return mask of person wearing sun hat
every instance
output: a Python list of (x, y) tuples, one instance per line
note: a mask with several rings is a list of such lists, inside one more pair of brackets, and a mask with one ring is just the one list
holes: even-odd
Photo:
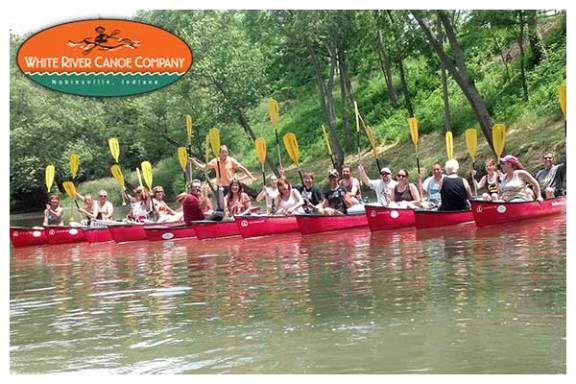
[(541, 201), (543, 200), (539, 183), (529, 172), (525, 171), (523, 166), (515, 156), (511, 155), (506, 155), (500, 159), (501, 167), (504, 175), (499, 185), (499, 195), (500, 199), (506, 202), (516, 202), (529, 201), (533, 200), (530, 194), (527, 190), (527, 184), (530, 184), (534, 190), (536, 200)]
[(98, 192), (97, 209), (97, 215), (96, 219), (101, 220), (111, 220), (114, 211), (113, 204), (107, 199), (108, 197), (106, 190), (101, 190)]
[(392, 172), (390, 168), (384, 167), (380, 169), (380, 179), (369, 179), (366, 173), (364, 166), (361, 163), (358, 167), (360, 176), (365, 185), (369, 186), (373, 190), (375, 191), (379, 205), (386, 206), (393, 200), (392, 194), (397, 182), (393, 180), (391, 176)]

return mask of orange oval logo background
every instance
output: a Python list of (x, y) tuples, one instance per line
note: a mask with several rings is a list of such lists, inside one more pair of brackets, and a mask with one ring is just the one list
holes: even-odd
[(78, 21), (57, 25), (41, 31), (27, 39), (21, 46), (17, 55), (18, 66), (27, 77), (48, 88), (63, 92), (86, 96), (122, 96), (138, 94), (161, 88), (174, 82), (187, 73), (192, 64), (192, 52), (186, 43), (178, 37), (167, 31), (152, 25), (127, 20), (107, 19), (95, 19)]

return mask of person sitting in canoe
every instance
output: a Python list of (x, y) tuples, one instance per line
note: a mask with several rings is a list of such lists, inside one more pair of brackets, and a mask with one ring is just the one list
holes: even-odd
[(500, 159), (501, 166), (504, 176), (499, 185), (499, 199), (508, 202), (516, 202), (531, 201), (532, 199), (527, 189), (527, 184), (529, 184), (533, 187), (536, 198), (539, 202), (543, 200), (541, 193), (540, 186), (538, 182), (531, 174), (524, 170), (522, 165), (516, 157), (511, 155), (507, 155)]
[(346, 191), (349, 195), (350, 201), (353, 205), (359, 204), (360, 201), (362, 201), (361, 192), (361, 188), (360, 183), (358, 179), (352, 176), (351, 171), (351, 167), (347, 164), (342, 165), (342, 176), (339, 183)]
[(339, 183), (339, 173), (336, 169), (329, 170), (329, 189), (324, 194), (324, 200), (317, 207), (319, 213), (323, 215), (339, 215), (346, 214), (350, 205), (350, 200), (346, 191)]
[(150, 219), (149, 210), (149, 196), (144, 187), (140, 186), (134, 189), (135, 196), (130, 196), (126, 191), (125, 194), (129, 202), (130, 206), (127, 216), (128, 220), (133, 221), (140, 222), (144, 222)]
[(243, 190), (241, 183), (237, 179), (233, 179), (230, 183), (230, 190), (226, 197), (225, 202), (226, 209), (229, 216), (249, 214), (252, 210), (250, 197)]
[(210, 189), (208, 185), (209, 184), (203, 184), (201, 188), (200, 207), (205, 216), (207, 216), (212, 215), (214, 211), (212, 202), (210, 198)]
[(44, 212), (43, 226), (49, 226), (47, 225), (55, 226), (63, 226), (64, 224), (63, 218), (64, 214), (64, 210), (60, 205), (60, 197), (56, 194), (50, 194), (48, 198), (48, 203)]
[(393, 202), (389, 205), (393, 207), (404, 208), (415, 208), (419, 207), (420, 199), (420, 195), (417, 188), (414, 184), (409, 182), (409, 175), (408, 171), (404, 169), (400, 169), (397, 173), (397, 184), (393, 190)]
[(91, 194), (82, 195), (76, 191), (76, 195), (84, 202), (84, 206), (77, 209), (85, 216), (85, 218), (82, 223), (83, 225), (90, 226), (94, 219), (96, 219), (98, 213), (98, 209), (97, 204), (94, 200)]
[(217, 179), (218, 191), (222, 190), (222, 196), (217, 196), (216, 198), (223, 202), (224, 198), (228, 195), (231, 185), (231, 181), (235, 178), (235, 174), (237, 170), (241, 171), (252, 180), (256, 180), (256, 179), (249, 170), (236, 160), (228, 155), (228, 149), (226, 145), (221, 145), (218, 158), (215, 158), (205, 164), (192, 157), (190, 159), (194, 166), (202, 170), (211, 169), (215, 169)]
[(184, 224), (191, 224), (193, 221), (204, 220), (206, 216), (202, 208), (202, 183), (198, 180), (192, 180), (189, 193), (183, 193), (177, 196), (177, 201), (181, 202)]
[(445, 162), (445, 168), (446, 176), (442, 179), (440, 187), (441, 200), (441, 204), (438, 209), (440, 211), (459, 211), (469, 209), (469, 200), (473, 198), (469, 183), (466, 179), (458, 176), (459, 164), (457, 160), (452, 159)]
[(321, 190), (314, 184), (314, 174), (311, 172), (305, 172), (303, 175), (303, 185), (298, 185), (294, 186), (300, 193), (304, 201), (303, 209), (305, 213), (311, 213), (315, 211), (317, 205), (321, 203), (323, 199)]
[(381, 178), (379, 180), (373, 179), (369, 179), (366, 173), (364, 166), (361, 163), (358, 167), (361, 178), (365, 185), (369, 186), (373, 190), (375, 191), (377, 198), (379, 204), (383, 206), (389, 205), (393, 200), (393, 191), (397, 184), (396, 180), (393, 180), (391, 176), (392, 172), (389, 167), (384, 167), (380, 169), (380, 174)]
[(153, 194), (152, 202), (153, 202), (155, 215), (157, 215), (156, 220), (157, 223), (169, 223), (179, 221), (182, 219), (182, 214), (177, 212), (168, 206), (164, 199), (165, 199), (165, 194), (164, 190), (162, 186), (155, 186), (152, 190)]
[(471, 175), (473, 182), (475, 185), (476, 190), (480, 190), (485, 187), (487, 191), (482, 194), (482, 199), (487, 201), (494, 200), (498, 200), (498, 186), (503, 175), (497, 168), (496, 162), (491, 157), (485, 161), (485, 166), (486, 174), (477, 182), (475, 178), (477, 172), (474, 170), (471, 171)]
[(422, 186), (420, 190), (423, 194), (422, 198), (426, 200), (421, 202), (422, 207), (427, 209), (436, 208), (441, 205), (441, 198), (440, 189), (442, 181), (444, 177), (442, 170), (442, 165), (439, 163), (434, 163), (432, 167), (432, 175), (425, 179), (422, 184), (422, 177), (419, 173), (418, 178), (418, 184)]
[(113, 204), (107, 199), (107, 192), (104, 190), (100, 190), (98, 193), (98, 199), (96, 203), (97, 210), (96, 217), (97, 220), (112, 220), (112, 217), (114, 210)]
[(289, 216), (295, 213), (302, 213), (304, 212), (301, 207), (304, 205), (304, 201), (300, 193), (296, 188), (292, 188), (290, 184), (286, 178), (282, 177), (278, 182), (278, 188), (279, 194), (274, 201), (274, 205), (276, 208), (276, 214)]
[(261, 201), (265, 199), (267, 211), (267, 214), (273, 214), (276, 209), (276, 206), (273, 206), (274, 199), (278, 197), (279, 192), (278, 191), (278, 178), (273, 174), (268, 177), (269, 186), (264, 186), (261, 192), (256, 196), (256, 201)]
[(538, 182), (539, 183), (543, 198), (549, 199), (565, 195), (565, 178), (566, 168), (565, 164), (554, 164), (554, 156), (552, 152), (545, 152), (542, 157), (544, 169), (538, 171), (535, 177)]

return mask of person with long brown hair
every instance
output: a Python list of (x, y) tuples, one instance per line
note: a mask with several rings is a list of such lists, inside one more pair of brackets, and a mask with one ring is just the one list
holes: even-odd
[(297, 212), (302, 212), (304, 211), (300, 208), (304, 205), (304, 201), (299, 191), (295, 188), (293, 188), (285, 177), (283, 177), (278, 180), (278, 189), (279, 195), (275, 200), (276, 214), (283, 215), (292, 215)]
[(400, 169), (397, 173), (397, 184), (394, 188), (393, 192), (393, 196), (394, 202), (397, 207), (404, 207), (413, 208), (419, 206), (420, 199), (420, 195), (417, 188), (414, 184), (409, 182), (409, 175), (408, 171), (404, 169)]
[(241, 215), (249, 213), (251, 210), (251, 202), (250, 198), (243, 190), (241, 183), (237, 179), (233, 179), (230, 183), (230, 187), (229, 192), (225, 199), (226, 208), (230, 216), (237, 215)]

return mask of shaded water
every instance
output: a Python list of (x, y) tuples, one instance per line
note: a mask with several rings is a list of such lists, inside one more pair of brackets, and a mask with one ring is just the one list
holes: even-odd
[(472, 224), (440, 229), (385, 231), (372, 234), (366, 229), (306, 236), (292, 234), (258, 239), (185, 240), (159, 243), (61, 245), (12, 250), (10, 282), (11, 364), (12, 373), (86, 372), (123, 373), (561, 373), (566, 371), (566, 236), (564, 216), (478, 229)]

